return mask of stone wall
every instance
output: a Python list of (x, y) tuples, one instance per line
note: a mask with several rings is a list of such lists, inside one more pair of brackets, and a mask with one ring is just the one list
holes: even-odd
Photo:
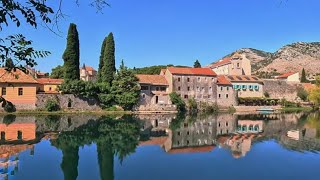
[(299, 88), (303, 88), (302, 83), (283, 81), (285, 80), (264, 80), (264, 92), (266, 92), (269, 94), (270, 98), (283, 99), (285, 99), (289, 101), (296, 101), (300, 98), (297, 97), (297, 92)]
[(80, 98), (75, 96), (71, 94), (63, 94), (65, 95), (59, 94), (37, 94), (36, 98), (37, 98), (36, 104), (36, 108), (39, 109), (45, 109), (46, 102), (51, 99), (54, 99), (58, 101), (61, 109), (74, 109), (80, 111), (85, 111), (83, 110), (89, 111), (94, 110), (92, 111), (102, 110), (97, 101), (94, 99)]

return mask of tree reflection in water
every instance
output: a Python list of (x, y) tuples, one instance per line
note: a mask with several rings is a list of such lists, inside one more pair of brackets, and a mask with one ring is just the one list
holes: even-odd
[(64, 180), (73, 180), (77, 179), (78, 174), (79, 148), (85, 145), (89, 145), (93, 143), (97, 143), (98, 160), (101, 180), (107, 180), (114, 179), (113, 167), (114, 163), (114, 156), (117, 156), (121, 163), (125, 157), (134, 152), (138, 144), (140, 128), (138, 121), (129, 116), (126, 116), (120, 119), (115, 119), (108, 117), (103, 117), (96, 121), (91, 120), (86, 124), (81, 126), (73, 131), (66, 132), (62, 132), (57, 139), (51, 140), (52, 145), (62, 150), (63, 156), (61, 167), (64, 174)]

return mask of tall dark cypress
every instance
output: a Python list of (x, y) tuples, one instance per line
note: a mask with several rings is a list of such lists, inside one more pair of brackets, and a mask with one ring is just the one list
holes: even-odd
[(306, 73), (304, 67), (302, 70), (301, 79), (302, 84), (303, 83), (307, 83), (308, 81), (306, 77)]
[(99, 65), (97, 78), (98, 82), (102, 82), (103, 81), (102, 77), (101, 73), (102, 75), (102, 69), (104, 65), (104, 53), (107, 40), (107, 38), (106, 36), (102, 44), (101, 49), (99, 61)]
[(113, 33), (110, 33), (107, 38), (106, 43), (103, 60), (104, 58), (102, 71), (101, 78), (103, 82), (107, 82), (110, 84), (111, 84), (114, 78), (114, 73), (116, 72), (115, 61), (115, 44), (114, 40)]
[(67, 80), (79, 80), (80, 78), (80, 69), (79, 71), (80, 61), (79, 38), (79, 37), (76, 25), (72, 23), (71, 23), (69, 27), (67, 41), (67, 46), (65, 50), (63, 55), (64, 65), (65, 74), (64, 79)]

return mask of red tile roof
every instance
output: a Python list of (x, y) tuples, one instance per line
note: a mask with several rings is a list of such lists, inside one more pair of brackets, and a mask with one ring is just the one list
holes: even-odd
[(287, 72), (289, 73), (285, 73), (277, 77), (277, 79), (283, 79), (287, 78), (292, 75), (297, 73), (295, 72)]
[(228, 80), (230, 79), (228, 79), (224, 76), (218, 76), (217, 80), (217, 84), (220, 85), (232, 85), (232, 83)]
[(96, 71), (93, 67), (85, 65), (85, 66), (80, 69), (85, 69), (87, 71)]
[(262, 80), (255, 76), (239, 75), (240, 76), (234, 75), (230, 75), (226, 77), (232, 82), (263, 82)]
[(182, 148), (170, 149), (168, 153), (172, 154), (183, 153), (194, 153), (209, 152), (213, 150), (215, 146), (211, 145), (213, 146), (208, 146), (192, 147), (186, 147)]
[(5, 83), (37, 83), (37, 81), (30, 75), (29, 75), (18, 69), (14, 70), (11, 70), (11, 72), (9, 72), (4, 68), (0, 68), (0, 82)]
[(210, 68), (214, 68), (220, 66), (225, 65), (230, 63), (232, 58), (231, 57), (227, 57), (223, 59), (216, 62), (216, 63), (209, 65)]
[(184, 68), (172, 67), (168, 67), (168, 71), (169, 70), (171, 74), (177, 74), (186, 75), (190, 75), (207, 76), (217, 76), (217, 74), (209, 68)]
[(142, 74), (138, 74), (136, 75), (139, 80), (139, 83), (141, 84), (145, 84), (162, 85), (168, 85), (168, 83), (164, 76), (160, 75), (148, 75)]
[(44, 78), (40, 78), (36, 80), (38, 81), (37, 82), (40, 84), (54, 84), (58, 85), (62, 84), (64, 80), (62, 79), (58, 79)]

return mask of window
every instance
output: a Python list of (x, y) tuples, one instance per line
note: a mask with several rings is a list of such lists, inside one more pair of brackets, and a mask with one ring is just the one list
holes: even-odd
[(211, 99), (211, 95), (208, 95), (208, 99)]
[(22, 140), (22, 131), (18, 131), (17, 134), (17, 138), (18, 140)]
[(218, 97), (221, 98), (221, 94), (219, 94)]
[(202, 87), (202, 91), (204, 91), (204, 87)]
[(227, 93), (226, 96), (227, 99), (229, 97)]
[(166, 91), (166, 87), (160, 87), (161, 92), (162, 91)]
[(240, 63), (237, 63), (237, 67), (239, 68), (240, 67)]
[(180, 85), (178, 88), (178, 91), (182, 90), (181, 89)]
[(23, 88), (19, 88), (18, 91), (18, 96), (22, 96), (23, 94)]
[(2, 89), (2, 96), (5, 96), (6, 94), (6, 88), (4, 86)]
[(190, 87), (186, 88), (189, 90), (187, 91), (190, 91)]
[(141, 86), (141, 90), (149, 90), (149, 87), (147, 86)]
[(205, 78), (205, 81), (207, 81), (207, 78)]
[(184, 95), (184, 98), (187, 99), (188, 99), (188, 95)]
[(178, 78), (178, 82), (182, 81), (181, 80), (181, 78)]
[(49, 91), (52, 91), (52, 87), (49, 87)]
[(227, 91), (229, 91), (229, 87), (227, 87)]
[(180, 132), (177, 133), (179, 137), (181, 134)]
[(190, 78), (187, 78), (187, 82), (190, 82)]
[(156, 91), (159, 91), (161, 89), (158, 87), (156, 87)]
[(200, 81), (200, 77), (198, 77), (198, 81)]
[(219, 88), (222, 90), (220, 91), (223, 91), (223, 87)]
[(145, 94), (142, 94), (142, 98), (145, 99)]
[(228, 122), (226, 122), (226, 126), (228, 126)]

